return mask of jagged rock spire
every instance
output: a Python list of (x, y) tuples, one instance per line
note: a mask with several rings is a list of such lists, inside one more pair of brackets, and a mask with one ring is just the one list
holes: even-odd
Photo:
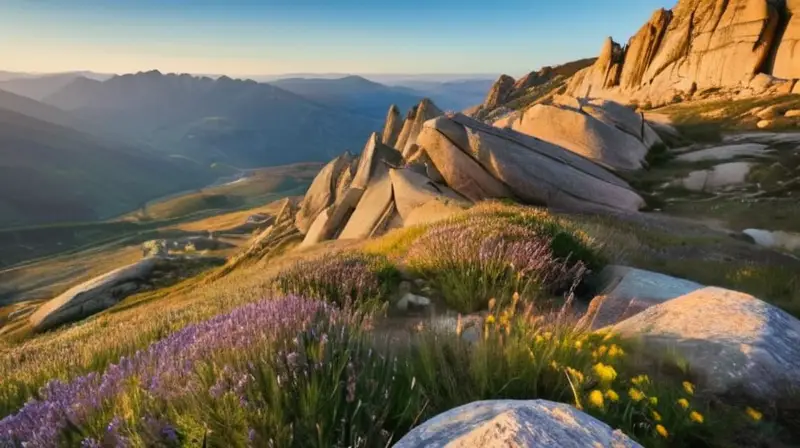
[(513, 90), (515, 82), (514, 78), (504, 74), (503, 73), (493, 85), (488, 94), (484, 102), (484, 109), (491, 110), (503, 104), (507, 101), (509, 95)]
[(382, 133), (382, 143), (390, 147), (394, 147), (403, 125), (400, 115), (400, 111), (396, 105), (392, 104), (389, 108)]

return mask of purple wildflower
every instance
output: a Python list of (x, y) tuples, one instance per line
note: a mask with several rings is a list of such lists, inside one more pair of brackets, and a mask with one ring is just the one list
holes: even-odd
[[(245, 306), (202, 323), (189, 326), (152, 345), (148, 349), (139, 351), (130, 357), (122, 357), (117, 364), (112, 364), (102, 375), (95, 372), (79, 377), (68, 383), (57, 380), (52, 381), (40, 390), (41, 400), (31, 400), (17, 413), (0, 420), (0, 446), (57, 446), (61, 431), (69, 424), (80, 425), (92, 414), (122, 391), (129, 380), (136, 377), (151, 395), (166, 399), (179, 396), (197, 388), (197, 380), (193, 372), (197, 363), (221, 351), (242, 349), (273, 338), (288, 331), (296, 331), (306, 326), (321, 313), (333, 315), (337, 312), (325, 303), (291, 296), (280, 300), (268, 300)], [(121, 421), (111, 420), (108, 433), (116, 431)]]

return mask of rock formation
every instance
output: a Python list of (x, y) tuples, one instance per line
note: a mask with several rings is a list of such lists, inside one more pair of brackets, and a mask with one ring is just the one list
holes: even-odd
[(396, 444), (395, 448), (487, 447), (568, 448), (603, 447), (632, 448), (642, 447), (619, 431), (569, 405), (542, 400), (519, 401), (515, 400), (493, 400), (475, 402), (450, 410), (427, 421), (409, 433)]
[[(526, 112), (512, 126), (527, 133), (492, 126), (461, 114), (439, 115), (439, 109), (427, 99), (411, 110), (398, 139), (397, 150), (385, 145), (376, 133), (371, 136), (358, 159), (337, 158), (322, 170), (312, 184), (295, 221), (299, 230), (306, 235), (302, 245), (307, 246), (331, 239), (358, 239), (381, 234), (391, 229), (440, 219), (459, 211), (470, 203), (486, 199), (507, 198), (531, 204), (568, 208), (582, 208), (588, 205), (623, 210), (638, 210), (644, 206), (644, 200), (623, 180), (604, 167), (619, 169), (641, 168), (647, 149), (644, 143), (661, 142), (640, 115), (621, 105), (606, 101), (583, 101), (570, 97), (556, 97), (556, 106), (543, 106), (566, 114), (571, 120), (534, 118)], [(546, 140), (534, 137), (541, 134), (531, 127), (536, 120), (553, 129)], [(584, 123), (576, 141), (569, 140), (576, 134), (575, 119)], [(530, 109), (535, 113), (540, 106)]]
[(390, 106), (382, 133), (381, 142), (385, 145), (392, 147), (394, 147), (397, 142), (398, 137), (402, 129), (403, 123), (400, 116), (400, 112), (397, 106), (393, 104)]
[(515, 88), (515, 80), (510, 76), (503, 74), (498, 79), (491, 88), (484, 102), (484, 108), (489, 109), (493, 109), (505, 103), (507, 100), (510, 94)]
[(800, 377), (796, 373), (800, 367), (800, 322), (782, 310), (746, 294), (715, 287), (707, 287), (652, 307), (612, 327), (613, 331), (625, 336), (642, 338), (645, 352), (655, 355), (669, 352), (688, 362), (695, 374), (701, 375), (705, 387), (713, 393), (744, 392), (749, 396), (764, 400), (775, 400), (788, 391), (800, 388)]
[(413, 151), (413, 147), (422, 128), (423, 123), (435, 117), (443, 115), (443, 112), (430, 100), (426, 98), (421, 101), (418, 105), (411, 109), (408, 113), (394, 147), (403, 154), (404, 157)]
[(296, 223), (297, 227), (302, 233), (306, 233), (310, 227), (313, 221), (320, 212), (332, 204), (335, 199), (339, 181), (346, 169), (349, 168), (352, 161), (352, 157), (349, 153), (345, 153), (328, 163), (320, 172), (312, 183), (307, 192), (296, 216)]
[[(677, 95), (692, 95), (695, 91), (710, 88), (728, 87), (750, 88), (755, 94), (770, 86), (772, 78), (795, 79), (800, 78), (800, 60), (795, 57), (795, 47), (800, 37), (800, 22), (794, 12), (800, 11), (800, 2), (793, 0), (680, 0), (672, 11), (662, 9), (655, 12), (647, 23), (621, 48), (609, 38), (603, 45), (600, 56), (593, 66), (580, 72), (570, 81), (567, 92), (576, 96), (606, 97), (624, 100), (650, 101), (654, 104), (668, 103)], [(756, 75), (766, 82), (751, 83)], [(789, 83), (786, 93), (792, 88)]]

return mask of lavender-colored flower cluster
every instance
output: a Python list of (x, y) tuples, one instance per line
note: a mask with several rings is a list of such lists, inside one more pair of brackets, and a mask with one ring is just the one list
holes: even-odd
[(492, 216), (478, 215), (467, 219), (449, 222), (434, 227), (412, 244), (407, 255), (408, 263), (423, 275), (438, 283), (444, 295), (472, 296), (456, 299), (470, 303), (463, 311), (475, 311), (477, 307), (487, 302), (493, 294), (511, 296), (515, 291), (523, 296), (544, 292), (554, 292), (572, 285), (581, 275), (584, 269), (582, 263), (555, 257), (551, 246), (552, 235), (517, 224), (502, 220)]
[(343, 306), (362, 303), (380, 298), (390, 286), (393, 269), (383, 257), (358, 253), (340, 253), (323, 259), (300, 261), (281, 273), (275, 280), (276, 285), (283, 293), (300, 295), (323, 300)]
[[(133, 378), (152, 395), (166, 399), (179, 396), (195, 386), (193, 372), (197, 363), (221, 351), (242, 349), (289, 332), (297, 332), (322, 315), (333, 318), (337, 315), (337, 311), (323, 302), (293, 297), (278, 300), (267, 300), (243, 307), (205, 322), (187, 327), (129, 357), (122, 357), (118, 364), (111, 365), (103, 374), (93, 372), (69, 382), (53, 381), (40, 390), (41, 400), (31, 400), (17, 413), (0, 420), (0, 447), (13, 446), (44, 447), (57, 446), (62, 430), (71, 424), (79, 425), (94, 412), (113, 400)], [(114, 420), (109, 425), (109, 432), (114, 431)], [(86, 440), (85, 445), (90, 446), (97, 441)], [(166, 427), (162, 430), (169, 436), (170, 428)]]

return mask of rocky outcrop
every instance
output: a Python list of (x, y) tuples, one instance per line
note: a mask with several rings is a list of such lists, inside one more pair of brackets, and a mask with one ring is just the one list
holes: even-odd
[(349, 153), (345, 153), (328, 163), (315, 178), (306, 194), (295, 219), (296, 226), (302, 233), (306, 233), (309, 229), (313, 221), (318, 215), (323, 210), (329, 206), (335, 201), (339, 180), (345, 170), (350, 167), (352, 161), (352, 157)]
[(390, 106), (382, 133), (381, 142), (385, 145), (392, 147), (394, 147), (397, 142), (398, 137), (402, 129), (403, 123), (400, 116), (400, 112), (397, 106), (393, 104)]
[(750, 295), (715, 287), (708, 287), (652, 307), (612, 327), (612, 331), (627, 337), (640, 339), (645, 353), (657, 356), (665, 352), (687, 363), (694, 374), (699, 375), (703, 386), (713, 393), (734, 393), (743, 392), (751, 397), (767, 401), (777, 399), (787, 392), (800, 389), (800, 375), (796, 375), (800, 367), (800, 321), (785, 312)]
[[(612, 102), (582, 105), (573, 98), (557, 98), (557, 103), (552, 105), (538, 104), (526, 110), (509, 123), (511, 129), (543, 140), (562, 147), (613, 170), (635, 170), (643, 167), (649, 147), (639, 136), (644, 136), (651, 144), (660, 140), (653, 130), (635, 113), (622, 106), (613, 109), (609, 106), (617, 104)], [(587, 113), (583, 108), (587, 108), (592, 113)]]
[(491, 88), (484, 102), (484, 108), (489, 110), (494, 109), (503, 104), (507, 101), (510, 94), (515, 88), (515, 80), (510, 76), (503, 74), (498, 79)]
[[(627, 210), (637, 210), (645, 204), (642, 198), (624, 181), (583, 156), (534, 137), (508, 129), (500, 129), (459, 114), (455, 114), (426, 122), (426, 138), (418, 143), (429, 154), (450, 187), (465, 196), (475, 200), (486, 198), (480, 196), (481, 192), (491, 191), (493, 198), (507, 190), (514, 197), (524, 202), (552, 206), (574, 207), (589, 203)], [(469, 176), (461, 169), (448, 170), (446, 165), (440, 165), (441, 160), (458, 160), (459, 167), (468, 167)], [(446, 152), (449, 159), (439, 158), (439, 152)], [(482, 180), (470, 182), (470, 178)]]
[(76, 286), (42, 305), (35, 313), (30, 316), (29, 321), (34, 330), (41, 331), (53, 328), (63, 324), (78, 320), (103, 310), (117, 303), (125, 297), (139, 289), (139, 284), (150, 276), (162, 259), (154, 257), (149, 257), (130, 265), (120, 268)]
[(492, 400), (475, 402), (450, 410), (427, 421), (410, 432), (396, 444), (395, 448), (489, 447), (568, 448), (603, 447), (636, 448), (642, 447), (620, 432), (569, 405), (542, 400), (519, 401), (513, 400)]
[(413, 151), (413, 147), (422, 128), (423, 123), (436, 117), (443, 115), (443, 112), (429, 99), (425, 98), (416, 106), (409, 111), (394, 147), (406, 156)]
[(665, 35), (669, 24), (672, 18), (672, 12), (664, 9), (658, 9), (648, 21), (630, 40), (626, 49), (624, 62), (620, 79), (620, 85), (624, 88), (636, 88), (641, 85), (647, 69), (653, 61)]
[[(718, 87), (748, 87), (755, 75), (762, 73), (780, 78), (799, 78), (800, 74), (794, 54), (800, 30), (792, 12), (800, 8), (796, 1), (770, 0), (680, 0), (673, 10), (658, 10), (642, 28), (632, 37), (623, 50), (609, 38), (603, 45), (600, 56), (593, 66), (577, 74), (571, 81), (567, 89), (569, 93), (578, 96), (621, 98), (650, 101), (655, 104), (666, 103), (679, 94), (692, 94), (699, 89)], [(782, 16), (791, 17), (785, 30), (779, 30)]]

